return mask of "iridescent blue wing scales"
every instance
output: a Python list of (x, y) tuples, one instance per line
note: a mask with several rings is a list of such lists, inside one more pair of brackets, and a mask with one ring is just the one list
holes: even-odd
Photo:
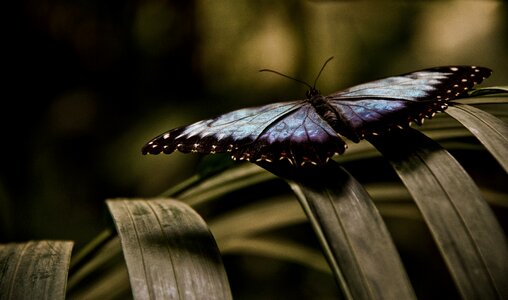
[(413, 121), (419, 124), (423, 123), (424, 118), (431, 118), (435, 113), (446, 109), (449, 101), (462, 96), (476, 84), (480, 82), (491, 74), (491, 70), (483, 67), (467, 66), (450, 66), (433, 68), (391, 77), (355, 86), (332, 94), (326, 97), (327, 101), (337, 114), (339, 121), (332, 126), (339, 133), (356, 142), (368, 135), (379, 134), (396, 127), (407, 127)]
[(299, 107), (299, 102), (293, 102), (276, 103), (260, 107), (242, 109), (227, 113), (218, 117), (212, 119), (200, 121), (187, 126), (176, 128), (160, 135), (149, 142), (143, 148), (143, 153), (157, 154), (163, 152), (167, 154), (171, 153), (176, 150), (186, 153), (191, 152), (203, 153), (226, 152), (230, 152), (240, 147), (253, 142), (272, 122)]
[(279, 120), (271, 124), (254, 142), (239, 149), (237, 158), (241, 160), (245, 159), (252, 161), (265, 161), (270, 162), (278, 160), (285, 160), (294, 165), (303, 166), (307, 164), (312, 165), (321, 165), (326, 163), (334, 154), (341, 154), (345, 151), (346, 147), (345, 143), (324, 119), (320, 117), (313, 106), (309, 103), (305, 103), (298, 109), (288, 114)]
[(254, 108), (241, 109), (220, 116), (216, 118), (202, 121), (186, 126), (174, 129), (160, 135), (149, 142), (142, 149), (143, 154), (158, 154), (162, 152), (168, 154), (176, 150), (183, 152), (210, 153), (220, 153), (229, 152), (234, 160), (261, 161), (267, 161), (286, 160), (293, 164), (303, 165), (307, 163), (312, 164), (323, 164), (336, 153), (344, 153), (345, 143), (325, 121), (321, 119), (313, 107), (306, 100), (276, 103)]

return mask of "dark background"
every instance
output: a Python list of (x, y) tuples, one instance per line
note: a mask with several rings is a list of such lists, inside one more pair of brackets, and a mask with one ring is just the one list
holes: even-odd
[(1, 115), (2, 143), (0, 159), (0, 243), (32, 239), (67, 239), (76, 241), (78, 249), (101, 231), (107, 223), (103, 200), (114, 197), (152, 197), (193, 174), (199, 159), (197, 155), (141, 156), (140, 147), (152, 137), (170, 128), (246, 106), (304, 97), (305, 87), (272, 74), (258, 73), (259, 69), (270, 68), (310, 82), (328, 56), (335, 56), (317, 84), (324, 94), (364, 81), (433, 66), (454, 64), (481, 65), (493, 68), (495, 73), (486, 83), (490, 86), (508, 83), (508, 20), (506, 3), (493, 1), (374, 2), (338, 1), (102, 1), (24, 0), (12, 4), (4, 10), (3, 60), (4, 72)]

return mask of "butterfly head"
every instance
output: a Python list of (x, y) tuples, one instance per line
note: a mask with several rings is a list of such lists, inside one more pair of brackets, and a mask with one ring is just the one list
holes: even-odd
[(319, 72), (314, 81), (314, 83), (312, 86), (308, 83), (299, 79), (286, 75), (277, 71), (276, 71), (269, 69), (263, 69), (259, 71), (262, 72), (269, 72), (277, 74), (284, 77), (300, 83), (307, 86), (310, 89), (306, 92), (306, 96), (309, 100), (316, 96), (320, 95), (320, 91), (315, 88), (316, 86), (317, 81), (325, 67), (328, 63), (330, 61), (334, 58), (330, 57), (323, 65)]
[(309, 99), (311, 99), (316, 96), (319, 95), (320, 95), (320, 91), (313, 87), (311, 87), (306, 93), (306, 97)]

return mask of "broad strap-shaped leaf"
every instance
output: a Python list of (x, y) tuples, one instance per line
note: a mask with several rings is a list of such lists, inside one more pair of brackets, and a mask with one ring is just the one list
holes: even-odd
[(382, 138), (371, 138), (370, 140), (391, 163), (415, 200), (429, 228), (459, 290), (464, 299), (508, 299), (508, 245), (504, 234), (495, 217), (475, 184), (454, 158), (436, 143), (416, 130), (407, 130), (391, 134)]
[(69, 264), (73, 243), (69, 241), (30, 241), (25, 243), (13, 243), (0, 245), (0, 299), (65, 299), (65, 294)]
[(121, 199), (106, 201), (113, 218), (120, 237), (129, 274), (132, 289), (135, 299), (232, 299), (227, 278), (217, 246), (205, 223), (199, 215), (187, 205), (173, 200), (144, 200)]
[(297, 196), (313, 227), (322, 245), (325, 255), (346, 299), (414, 299), (415, 295), (385, 224), (370, 197), (360, 184), (344, 169), (332, 161), (325, 167), (319, 169), (315, 168), (307, 170), (301, 169), (294, 170), (278, 165), (264, 163), (260, 164), (271, 172), (289, 180), (290, 185)]
[(451, 106), (447, 113), (460, 122), (474, 135), (479, 139), (482, 144), (483, 144), (502, 166), (507, 173), (508, 171), (508, 125), (501, 120), (486, 112), (469, 105), (458, 105), (456, 106)]

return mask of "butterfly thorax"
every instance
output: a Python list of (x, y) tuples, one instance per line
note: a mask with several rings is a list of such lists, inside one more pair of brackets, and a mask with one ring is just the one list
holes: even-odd
[(328, 123), (334, 128), (337, 123), (338, 118), (336, 110), (331, 107), (326, 98), (320, 94), (318, 90), (312, 89), (307, 92), (307, 95), (312, 95), (307, 99), (310, 103), (315, 109), (318, 114)]

